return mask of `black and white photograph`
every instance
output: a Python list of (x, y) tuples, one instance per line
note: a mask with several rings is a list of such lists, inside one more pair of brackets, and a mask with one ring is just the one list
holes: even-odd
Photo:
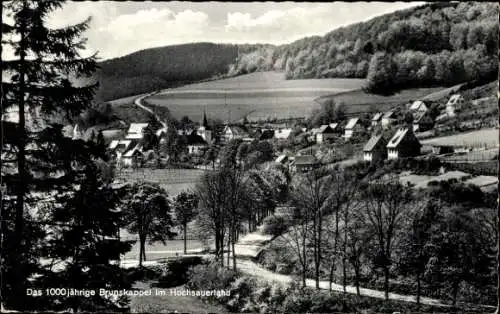
[(243, 313), (273, 314), (308, 313), (411, 314), (415, 313), (500, 314), (499, 101), (499, 2), (230, 2), (13, 0), (0, 2), (1, 127), (0, 294), (1, 313)]

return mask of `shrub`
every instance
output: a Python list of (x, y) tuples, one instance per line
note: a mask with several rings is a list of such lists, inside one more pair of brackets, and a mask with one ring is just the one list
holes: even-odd
[(175, 287), (187, 283), (188, 279), (188, 272), (191, 267), (198, 265), (202, 263), (201, 257), (195, 256), (188, 256), (169, 262), (166, 266), (161, 276), (158, 280), (157, 286), (165, 288), (170, 287)]
[(230, 284), (229, 288), (230, 292), (230, 297), (226, 304), (229, 310), (233, 312), (256, 312), (256, 304), (253, 299), (253, 294), (256, 289), (257, 291), (257, 282), (254, 278), (243, 276), (238, 278)]
[(280, 236), (281, 235), (287, 231), (290, 225), (290, 221), (285, 216), (281, 215), (272, 215), (264, 219), (263, 226), (263, 233), (268, 235), (272, 235), (274, 237)]
[[(186, 284), (187, 288), (194, 290), (226, 290), (237, 277), (237, 273), (232, 270), (220, 267), (217, 263), (213, 262), (214, 263), (198, 265), (190, 268), (188, 275), (189, 280)], [(210, 301), (216, 301), (217, 299), (220, 303), (224, 303), (226, 297), (218, 298), (215, 296), (211, 296), (207, 298)]]

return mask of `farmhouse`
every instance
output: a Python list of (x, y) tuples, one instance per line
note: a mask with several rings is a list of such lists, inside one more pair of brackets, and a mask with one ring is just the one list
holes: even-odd
[(274, 131), (274, 138), (278, 139), (279, 140), (286, 140), (291, 138), (293, 129), (287, 128), (285, 129), (279, 129)]
[(187, 136), (186, 141), (188, 150), (188, 154), (192, 155), (196, 155), (202, 153), (208, 146), (208, 144), (201, 136), (194, 132), (193, 132)]
[(410, 111), (419, 112), (427, 112), (429, 109), (426, 104), (422, 101), (421, 100), (417, 100), (412, 103), (409, 108)]
[(345, 128), (344, 138), (347, 140), (351, 138), (361, 132), (362, 132), (363, 128), (359, 122), (359, 118), (355, 117), (357, 118), (351, 118), (348, 122)]
[(248, 133), (246, 130), (239, 126), (234, 126), (226, 125), (223, 131), (223, 140), (226, 142), (236, 139), (248, 140), (250, 138)]
[[(323, 125), (317, 129), (313, 129), (313, 134), (314, 138), (313, 139), (316, 143), (320, 144), (323, 143), (328, 142), (335, 137), (335, 133), (334, 129), (331, 128), (330, 124), (326, 125)], [(336, 128), (336, 123), (335, 126)]]
[(319, 164), (318, 160), (312, 155), (304, 155), (300, 156), (296, 156), (294, 160), (291, 164), (291, 169), (292, 171), (303, 172), (310, 171), (316, 168)]
[(134, 165), (135, 164), (139, 163), (144, 160), (144, 155), (142, 152), (142, 147), (138, 143), (135, 147), (129, 150), (120, 156), (120, 154), (118, 160), (126, 167), (130, 167)]
[(377, 113), (373, 116), (373, 117), (371, 121), (371, 126), (374, 127), (378, 125), (381, 121), (383, 116), (383, 113), (379, 112)]
[(389, 111), (385, 112), (381, 119), (381, 124), (383, 128), (387, 128), (394, 123), (395, 119), (394, 118), (394, 111)]
[(273, 138), (274, 138), (275, 132), (274, 130), (270, 129), (263, 129), (258, 131), (259, 134), (258, 139), (261, 140), (269, 140)]
[(419, 155), (420, 153), (421, 144), (415, 136), (411, 127), (406, 128), (401, 128), (396, 132), (387, 145), (388, 155), (388, 159), (393, 159), (411, 157)]
[(432, 118), (429, 113), (430, 112), (414, 112), (413, 115), (413, 131), (416, 132), (424, 132), (433, 128), (434, 124), (434, 122)]
[(127, 132), (125, 139), (138, 140), (142, 139), (143, 137), (143, 133), (144, 129), (148, 126), (148, 123), (131, 123)]
[(450, 117), (456, 116), (455, 115), (456, 111), (461, 109), (461, 108), (465, 102), (465, 99), (459, 94), (455, 94), (450, 97), (450, 98), (446, 104), (446, 114)]
[(387, 144), (386, 140), (383, 138), (382, 134), (372, 136), (369, 140), (365, 145), (363, 151), (363, 158), (365, 161), (376, 162), (382, 160), (384, 160), (387, 156), (386, 146)]

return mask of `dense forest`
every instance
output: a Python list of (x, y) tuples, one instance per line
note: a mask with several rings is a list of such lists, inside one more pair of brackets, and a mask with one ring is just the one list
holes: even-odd
[(495, 77), (498, 71), (498, 59), (499, 7), (497, 3), (466, 2), (458, 3), (433, 3), (380, 16), (367, 21), (339, 28), (323, 36), (307, 37), (286, 45), (236, 45), (197, 43), (142, 50), (126, 56), (101, 62), (100, 81), (99, 100), (109, 100), (216, 77), (241, 75), (258, 71), (284, 71), (288, 79), (319, 78), (367, 78), (367, 90), (371, 92), (389, 92), (400, 88), (454, 84), (477, 79), (489, 79)]
[(101, 100), (110, 100), (151, 91), (162, 88), (173, 87), (210, 78), (227, 73), (229, 65), (235, 61), (239, 54), (246, 54), (265, 45), (236, 45), (205, 43), (193, 43), (142, 50), (122, 57), (108, 60), (101, 62), (99, 74), (100, 88), (97, 96)]
[(498, 3), (465, 2), (467, 3), (435, 3), (395, 12), (374, 18), (366, 22), (359, 23), (337, 29), (321, 37), (317, 36), (303, 39), (287, 45), (261, 48), (239, 57), (237, 62), (230, 67), (230, 74), (235, 75), (258, 71), (276, 70), (285, 72), (288, 79), (337, 77), (350, 78), (367, 78), (367, 87), (369, 91), (376, 92), (397, 88), (436, 85), (448, 85), (476, 79), (488, 79), (496, 76), (498, 67), (498, 58), (499, 8)]

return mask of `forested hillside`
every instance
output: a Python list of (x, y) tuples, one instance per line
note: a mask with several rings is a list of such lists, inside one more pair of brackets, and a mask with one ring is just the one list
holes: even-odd
[(239, 53), (246, 53), (258, 46), (250, 45), (242, 46), (205, 43), (195, 43), (142, 50), (123, 57), (107, 60), (99, 64), (101, 68), (98, 75), (100, 83), (98, 98), (102, 100), (109, 100), (152, 91), (156, 89), (170, 87), (210, 78), (216, 75), (227, 73), (229, 64), (234, 62)]
[(285, 71), (287, 79), (338, 77), (343, 78), (367, 78), (367, 90), (371, 92), (390, 92), (398, 88), (449, 85), (477, 79), (489, 79), (496, 76), (498, 69), (498, 57), (499, 7), (497, 3), (468, 2), (464, 3), (433, 3), (376, 17), (366, 22), (354, 24), (334, 30), (324, 36), (307, 37), (287, 45), (236, 45), (197, 43), (149, 49), (102, 62), (99, 76), (100, 84), (98, 100), (110, 100), (224, 75), (232, 76), (260, 71)]
[(337, 29), (321, 37), (305, 38), (290, 44), (273, 48), (268, 47), (240, 56), (235, 64), (231, 65), (230, 74), (234, 75), (256, 71), (280, 70), (285, 72), (288, 79), (333, 77), (354, 78), (368, 78), (368, 91), (379, 92), (397, 88), (436, 85), (449, 85), (470, 80), (495, 77), (498, 69), (498, 22), (499, 7), (497, 3), (466, 2), (468, 3), (434, 3), (377, 17), (366, 22), (355, 24)]

